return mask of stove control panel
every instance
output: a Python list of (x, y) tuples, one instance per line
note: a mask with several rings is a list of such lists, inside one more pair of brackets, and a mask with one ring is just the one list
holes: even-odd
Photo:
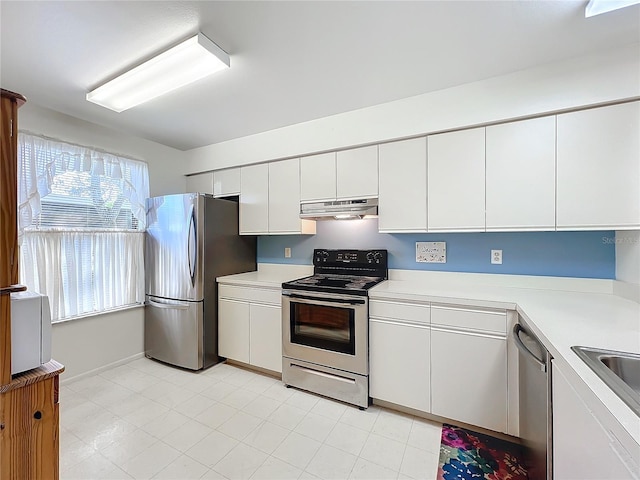
[(314, 266), (330, 266), (350, 268), (387, 268), (387, 250), (333, 250), (315, 249), (313, 257)]

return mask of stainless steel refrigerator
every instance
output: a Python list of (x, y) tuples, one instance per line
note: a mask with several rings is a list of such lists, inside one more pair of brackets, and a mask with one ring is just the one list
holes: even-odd
[(145, 355), (170, 364), (194, 370), (205, 368), (218, 362), (217, 290), (216, 277), (231, 274), (256, 270), (256, 237), (238, 235), (238, 203), (230, 200), (216, 199), (209, 195), (191, 193), (150, 198), (146, 201), (147, 225), (145, 248)]

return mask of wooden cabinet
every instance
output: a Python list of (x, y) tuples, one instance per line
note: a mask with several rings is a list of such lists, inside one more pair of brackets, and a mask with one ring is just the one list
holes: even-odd
[(236, 196), (240, 195), (241, 187), (241, 172), (240, 168), (230, 168), (228, 169), (213, 171), (213, 195), (216, 197), (221, 197)]
[(425, 232), (427, 228), (427, 145), (425, 137), (413, 139), (379, 145), (379, 232)]
[(550, 116), (486, 127), (486, 231), (545, 230), (555, 230), (555, 220), (556, 116)]
[(214, 174), (213, 172), (207, 172), (205, 173), (187, 176), (186, 181), (186, 191), (188, 192), (209, 194), (213, 194), (214, 188), (213, 182)]
[(506, 311), (480, 310), (432, 305), (431, 328), (431, 413), (456, 420), (501, 432), (507, 432), (507, 366)]
[(337, 152), (336, 165), (336, 195), (338, 200), (370, 198), (374, 198), (378, 197), (378, 145), (365, 147), (341, 151)]
[(485, 227), (485, 128), (478, 128), (427, 136), (428, 194), (428, 231), (484, 231)]
[(38, 368), (11, 376), (11, 305), (9, 292), (24, 289), (18, 286), (17, 209), (17, 109), (26, 100), (20, 95), (2, 89), (0, 103), (1, 107), (0, 206), (0, 479), (57, 479), (59, 475), (59, 423), (58, 380), (65, 367), (53, 360)]
[(315, 221), (300, 219), (300, 159), (290, 159), (269, 163), (269, 198), (268, 203), (269, 219), (268, 230), (270, 234), (290, 234), (303, 233), (308, 234), (315, 233)]
[(281, 290), (225, 284), (221, 283), (218, 289), (218, 300), (219, 355), (239, 362), (277, 372), (282, 372), (282, 328), (281, 305)]
[(430, 413), (430, 335), (429, 322), (430, 310), (428, 305), (399, 303), (390, 301), (375, 300), (370, 302), (369, 340), (370, 344), (370, 396), (377, 399), (412, 408)]
[(553, 426), (553, 461), (554, 479), (578, 479), (585, 480), (616, 479), (637, 479), (639, 452), (636, 444), (632, 451), (628, 451), (613, 434), (601, 423), (574, 388), (563, 371), (554, 359), (552, 364)]
[(557, 115), (557, 230), (620, 229), (640, 228), (640, 101)]
[(241, 186), (239, 212), (239, 226), (240, 234), (267, 234), (269, 230), (269, 164), (260, 164), (241, 167)]
[(301, 186), (300, 200), (304, 202), (313, 201), (328, 201), (336, 199), (336, 152), (327, 153), (303, 157), (300, 160), (300, 188)]

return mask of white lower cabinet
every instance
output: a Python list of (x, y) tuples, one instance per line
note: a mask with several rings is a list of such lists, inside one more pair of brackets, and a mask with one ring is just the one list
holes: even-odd
[(553, 424), (553, 460), (554, 478), (559, 480), (570, 479), (590, 480), (611, 479), (621, 480), (637, 478), (640, 474), (637, 463), (640, 452), (636, 444), (633, 452), (627, 451), (612, 433), (601, 424), (563, 373), (554, 359), (552, 363)]
[(273, 371), (282, 372), (282, 345), (281, 294), (279, 290), (220, 284), (219, 288), (218, 313), (218, 331), (219, 355), (226, 358)]
[(249, 363), (250, 357), (249, 347), (250, 315), (248, 303), (232, 300), (220, 299), (218, 303), (218, 333), (219, 355), (223, 357), (233, 359), (245, 363)]
[(370, 396), (377, 399), (412, 408), (426, 412), (430, 412), (430, 331), (429, 327), (430, 309), (428, 305), (420, 304), (401, 303), (390, 301), (370, 301), (369, 337), (370, 347)]
[(250, 349), (250, 357), (248, 363), (274, 371), (281, 372), (282, 366), (282, 320), (281, 307), (277, 306), (256, 304), (251, 304), (249, 313), (250, 323), (249, 341)]
[(432, 327), (431, 338), (431, 371), (432, 413), (441, 416), (501, 432), (507, 432), (507, 387), (506, 340), (484, 335), (449, 331)]
[(507, 343), (506, 339), (507, 323), (506, 310), (477, 309), (449, 306), (431, 305), (431, 413), (444, 417), (501, 432), (507, 432), (508, 397), (507, 384)]
[(370, 396), (380, 400), (387, 401), (426, 412), (430, 412), (430, 357), (429, 353), (430, 337), (429, 325), (417, 325), (371, 318), (370, 323)]

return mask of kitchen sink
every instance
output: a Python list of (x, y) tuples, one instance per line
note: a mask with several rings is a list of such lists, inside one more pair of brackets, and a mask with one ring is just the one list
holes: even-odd
[(614, 351), (578, 346), (572, 346), (572, 350), (606, 383), (636, 414), (640, 416), (640, 354)]

